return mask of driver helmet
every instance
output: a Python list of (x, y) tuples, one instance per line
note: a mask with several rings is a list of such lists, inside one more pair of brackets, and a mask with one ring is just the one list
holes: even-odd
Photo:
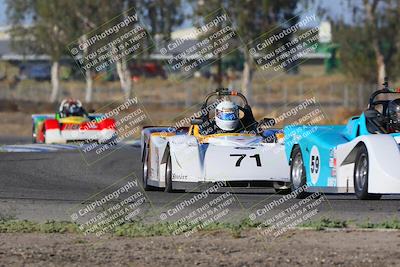
[(223, 100), (222, 102), (217, 105), (215, 115), (215, 121), (217, 126), (221, 129), (225, 131), (232, 131), (236, 129), (239, 123), (239, 111), (238, 107), (234, 102), (226, 100)]
[(389, 122), (391, 126), (397, 130), (400, 130), (400, 99), (396, 99), (391, 101), (390, 101), (388, 105), (388, 112)]
[(78, 100), (70, 99), (66, 99), (68, 100), (63, 100), (60, 106), (59, 111), (61, 117), (78, 116), (83, 116), (84, 114), (84, 110), (83, 110), (81, 102)]

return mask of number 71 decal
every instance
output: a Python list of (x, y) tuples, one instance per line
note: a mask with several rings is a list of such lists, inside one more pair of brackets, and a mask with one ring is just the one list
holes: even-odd
[[(235, 166), (239, 168), (242, 161), (246, 156), (246, 154), (230, 154), (231, 157), (238, 157), (238, 161), (237, 159)], [(260, 158), (260, 156), (259, 154), (255, 154), (251, 156), (248, 157), (253, 158), (255, 158), (257, 167), (261, 167), (262, 166)]]

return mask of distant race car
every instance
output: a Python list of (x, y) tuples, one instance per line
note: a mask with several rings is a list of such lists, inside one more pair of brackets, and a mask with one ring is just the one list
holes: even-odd
[[(207, 96), (202, 106), (200, 116), (190, 119), (190, 127), (145, 127), (141, 134), (141, 142), (143, 169), (143, 184), (145, 189), (164, 188), (166, 192), (171, 192), (177, 189), (192, 189), (205, 183), (227, 182), (229, 186), (249, 187), (272, 186), (280, 193), (287, 193), (289, 189), (286, 184), (289, 180), (289, 167), (285, 160), (282, 129), (276, 129), (262, 130), (265, 125), (271, 126), (276, 122), (272, 119), (264, 119), (259, 122), (255, 120), (251, 109), (245, 97), (240, 93), (226, 89), (219, 89)], [(241, 105), (229, 101), (230, 97), (240, 101)], [(215, 107), (215, 120), (210, 116)], [(212, 97), (217, 99), (212, 104), (208, 102)], [(219, 125), (226, 130), (221, 130), (218, 126)]]
[(81, 141), (88, 142), (97, 142), (104, 143), (113, 140), (116, 136), (115, 120), (111, 118), (106, 118), (101, 114), (88, 114), (79, 100), (63, 100), (58, 111), (56, 114), (36, 114), (32, 115), (32, 139), (33, 143), (64, 143)]
[[(383, 89), (376, 91), (371, 95), (368, 108), (359, 116), (350, 118), (347, 125), (321, 126), (288, 126), (284, 127), (286, 153), (290, 168), (290, 174), (292, 189), (307, 188), (297, 196), (304, 197), (310, 192), (346, 193), (354, 192), (359, 199), (379, 199), (382, 194), (395, 194), (400, 193), (400, 153), (399, 149), (400, 139), (400, 99), (387, 100), (391, 95), (400, 94), (400, 90), (390, 90), (386, 81)], [(387, 97), (378, 101), (377, 96), (383, 94)]]

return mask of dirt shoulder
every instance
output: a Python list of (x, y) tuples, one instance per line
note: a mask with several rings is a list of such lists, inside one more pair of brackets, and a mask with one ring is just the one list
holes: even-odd
[(268, 243), (258, 235), (256, 230), (249, 230), (242, 233), (240, 238), (233, 237), (231, 233), (224, 231), (203, 232), (193, 235), (189, 238), (182, 236), (166, 236), (138, 238), (115, 237), (111, 236), (100, 239), (93, 236), (87, 237), (76, 234), (53, 234), (27, 233), (0, 234), (0, 266), (139, 266), (309, 266), (400, 266), (400, 231), (363, 231), (353, 230), (329, 231), (295, 230), (287, 233), (278, 239)]
[(3, 137), (7, 136), (16, 138), (17, 137), (31, 137), (32, 131), (32, 125), (31, 114), (20, 112), (0, 112), (0, 136)]

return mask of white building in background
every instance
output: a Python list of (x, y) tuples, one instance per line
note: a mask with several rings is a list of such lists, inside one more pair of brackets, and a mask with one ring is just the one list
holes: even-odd
[(13, 49), (12, 44), (11, 37), (9, 32), (11, 28), (11, 26), (6, 25), (8, 26), (0, 26), (0, 60), (9, 61), (49, 61), (50, 57), (46, 55), (37, 55), (28, 49), (24, 49), (24, 51), (15, 51), (15, 49)]
[(322, 21), (319, 27), (319, 42), (322, 43), (328, 43), (332, 42), (332, 32), (331, 23), (328, 21)]
[(189, 36), (192, 36), (196, 38), (194, 39), (198, 39), (199, 35), (198, 35), (195, 27), (190, 27), (188, 28), (180, 29), (172, 32), (171, 35), (171, 39), (173, 40), (182, 39), (186, 39), (188, 35)]
[(0, 26), (0, 40), (10, 40), (10, 33), (9, 35), (10, 26)]

